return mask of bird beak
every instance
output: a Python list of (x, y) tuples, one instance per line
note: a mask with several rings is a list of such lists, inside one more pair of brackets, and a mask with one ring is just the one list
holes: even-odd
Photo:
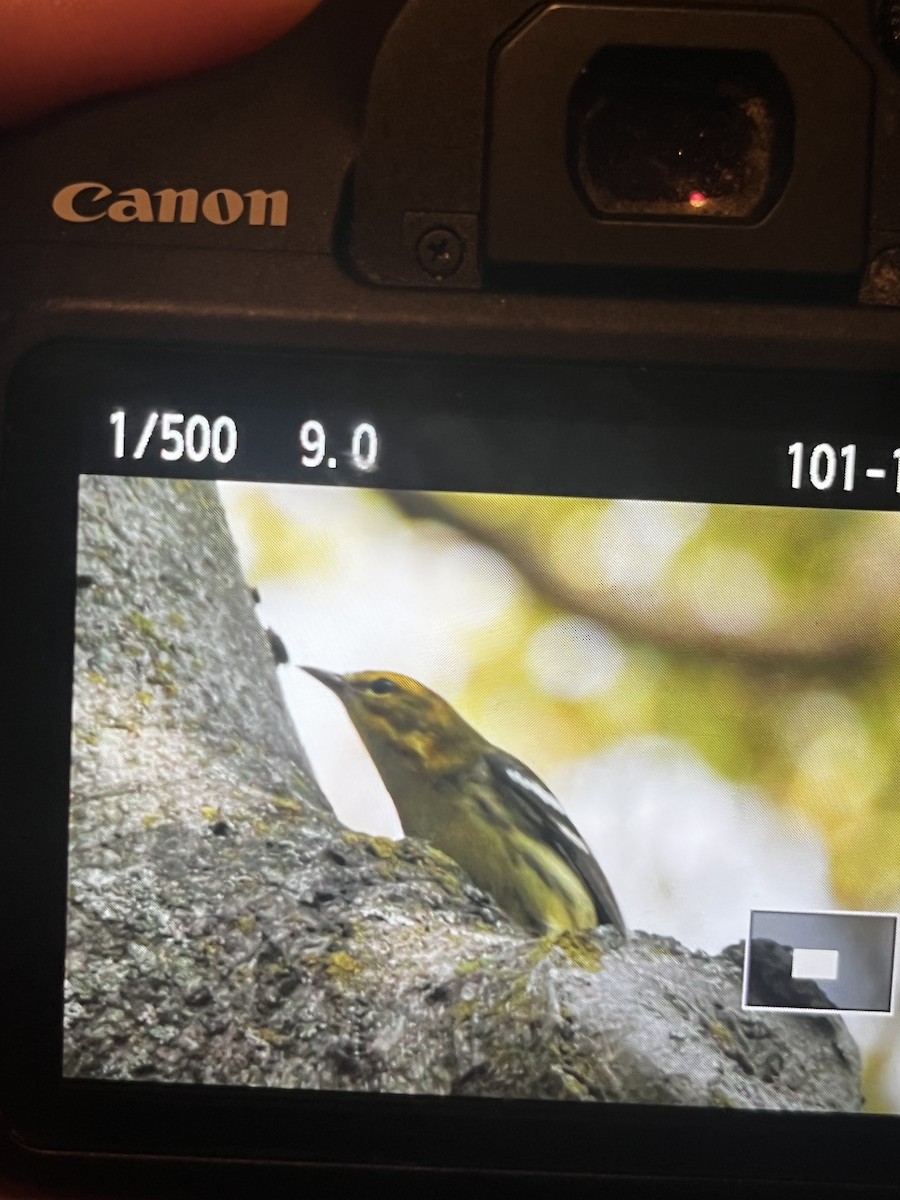
[(317, 668), (307, 666), (303, 666), (299, 668), (307, 673), (322, 683), (332, 691), (339, 695), (346, 690), (347, 684), (344, 676)]

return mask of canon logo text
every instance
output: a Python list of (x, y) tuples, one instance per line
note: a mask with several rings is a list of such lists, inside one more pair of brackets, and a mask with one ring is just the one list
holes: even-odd
[(69, 184), (59, 190), (53, 198), (52, 209), (56, 216), (70, 223), (84, 224), (106, 219), (118, 223), (194, 224), (201, 220), (213, 225), (226, 226), (242, 221), (251, 226), (283, 227), (287, 224), (288, 194), (283, 189), (269, 192), (259, 189), (241, 193), (229, 188), (217, 188), (202, 196), (195, 188), (182, 189), (166, 188), (152, 192), (139, 188), (127, 189), (114, 194), (110, 188), (99, 182), (89, 181)]

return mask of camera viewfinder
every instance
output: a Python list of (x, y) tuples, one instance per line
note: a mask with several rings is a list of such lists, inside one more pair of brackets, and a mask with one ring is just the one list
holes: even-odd
[(631, 220), (678, 219), (753, 222), (765, 216), (783, 193), (790, 171), (793, 142), (793, 110), (789, 89), (769, 59), (761, 54), (617, 45), (598, 52), (573, 88), (569, 111), (570, 165), (578, 190), (593, 214)]

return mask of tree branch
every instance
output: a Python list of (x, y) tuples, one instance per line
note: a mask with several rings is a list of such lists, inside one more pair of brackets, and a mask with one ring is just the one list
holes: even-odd
[(597, 584), (585, 587), (570, 581), (548, 567), (542, 548), (514, 532), (498, 528), (448, 505), (429, 493), (391, 492), (389, 497), (401, 513), (416, 520), (436, 520), (501, 554), (543, 600), (567, 612), (591, 620), (625, 642), (646, 644), (669, 653), (728, 661), (757, 672), (790, 671), (800, 674), (864, 674), (895, 644), (896, 632), (888, 618), (894, 616), (893, 592), (879, 573), (877, 586), (866, 591), (857, 583), (856, 590), (824, 598), (822, 607), (811, 616), (797, 613), (763, 630), (715, 631), (686, 610), (676, 612), (655, 602), (637, 603), (614, 587)]

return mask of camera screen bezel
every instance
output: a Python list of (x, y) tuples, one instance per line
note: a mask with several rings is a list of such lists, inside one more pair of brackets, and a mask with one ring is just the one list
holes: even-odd
[[(853, 1180), (890, 1181), (896, 1118), (593, 1105), (316, 1092), (299, 1094), (263, 1090), (61, 1080), (59, 1071), (66, 887), (68, 759), (78, 475), (82, 472), (80, 407), (136, 394), (172, 394), (182, 388), (259, 388), (273, 372), (290, 381), (292, 364), (341, 360), (362, 381), (409, 364), (434, 376), (462, 370), (491, 381), (516, 370), (558, 381), (605, 368), (554, 364), (519, 367), (471, 360), (451, 367), (442, 359), (300, 354), (85, 342), (46, 344), (20, 362), (10, 388), (4, 436), (0, 526), (9, 599), (3, 635), (4, 676), (17, 682), (3, 697), (8, 732), (2, 758), (11, 803), (4, 853), (9, 977), (17, 982), (3, 997), (3, 1026), (16, 1030), (1, 1105), (21, 1140), (36, 1147), (58, 1150), (357, 1163), (716, 1178)], [(656, 372), (678, 396), (637, 405), (642, 422), (667, 413), (673, 422), (703, 429), (716, 422), (736, 427), (792, 426), (777, 413), (789, 395), (794, 425), (810, 422), (835, 431), (863, 432), (890, 434), (889, 394), (896, 376), (674, 369)], [(511, 404), (492, 387), (482, 385), (484, 405)], [(630, 371), (651, 395), (651, 374), (637, 366)], [(280, 404), (297, 404), (287, 387)]]

